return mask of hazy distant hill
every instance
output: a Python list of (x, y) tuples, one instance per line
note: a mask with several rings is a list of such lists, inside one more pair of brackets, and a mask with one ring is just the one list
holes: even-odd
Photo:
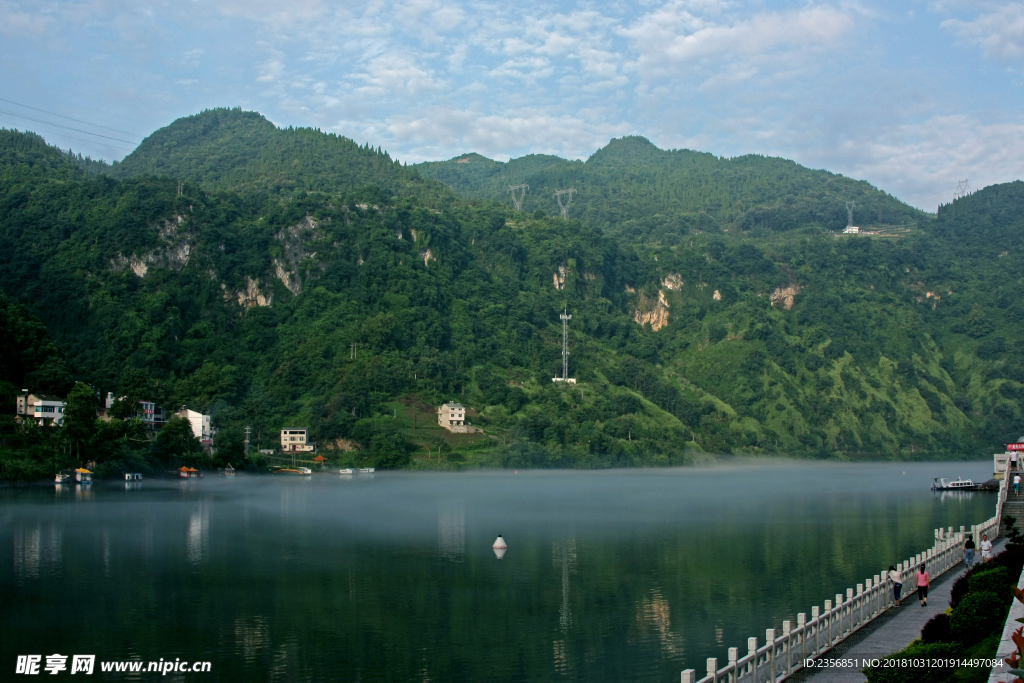
[(445, 183), (464, 196), (508, 201), (508, 186), (529, 183), (524, 210), (558, 214), (554, 191), (574, 187), (577, 191), (568, 215), (623, 234), (646, 234), (653, 230), (674, 231), (765, 228), (777, 232), (811, 224), (838, 231), (847, 225), (846, 201), (855, 201), (854, 220), (860, 225), (916, 223), (929, 217), (868, 184), (824, 171), (808, 169), (788, 160), (752, 155), (727, 159), (688, 150), (660, 150), (643, 137), (629, 137), (613, 140), (582, 163), (544, 155), (533, 155), (500, 163), (472, 153), (444, 162), (431, 162), (415, 165), (423, 173)]

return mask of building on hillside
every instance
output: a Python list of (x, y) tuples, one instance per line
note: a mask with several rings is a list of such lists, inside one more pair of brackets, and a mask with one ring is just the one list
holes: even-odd
[(284, 452), (310, 452), (315, 450), (315, 444), (309, 441), (308, 429), (304, 428), (286, 428), (281, 430), (281, 450)]
[(56, 396), (44, 394), (31, 394), (24, 392), (16, 399), (16, 418), (19, 422), (24, 419), (34, 419), (38, 425), (62, 426), (66, 404), (63, 400)]
[(166, 424), (167, 418), (164, 408), (150, 401), (140, 400), (139, 402), (141, 410), (139, 415), (143, 423), (150, 429), (157, 430)]
[(194, 436), (207, 446), (212, 445), (214, 433), (211, 424), (211, 419), (210, 415), (187, 409), (184, 405), (180, 410), (174, 414), (177, 416), (186, 419), (190, 422), (191, 428)]
[[(149, 430), (158, 430), (166, 424), (167, 420), (167, 415), (165, 409), (150, 401), (140, 400), (135, 410), (135, 417), (138, 417)], [(100, 411), (99, 418), (105, 421), (110, 421), (110, 411), (116, 401), (125, 400), (125, 396), (115, 399), (113, 392), (108, 392), (106, 397), (104, 409)]]
[(860, 234), (860, 228), (856, 226), (848, 226), (843, 230), (843, 234)]
[(455, 433), (472, 433), (478, 431), (468, 423), (465, 419), (466, 408), (459, 403), (455, 402), (448, 402), (438, 407), (437, 411), (438, 415), (438, 424), (449, 431)]

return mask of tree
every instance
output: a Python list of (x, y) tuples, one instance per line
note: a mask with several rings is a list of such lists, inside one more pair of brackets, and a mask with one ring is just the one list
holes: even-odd
[(63, 433), (68, 440), (75, 456), (81, 461), (81, 448), (83, 444), (88, 444), (98, 429), (96, 415), (97, 402), (93, 390), (89, 385), (79, 382), (74, 387), (69, 394), (66, 401), (63, 423)]
[(170, 464), (179, 460), (185, 462), (196, 462), (203, 451), (202, 445), (193, 433), (190, 421), (182, 417), (172, 416), (160, 431), (153, 445), (153, 454), (166, 464)]

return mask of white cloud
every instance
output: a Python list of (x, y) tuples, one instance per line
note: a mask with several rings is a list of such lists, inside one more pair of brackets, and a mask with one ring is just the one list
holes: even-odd
[(54, 23), (51, 17), (44, 14), (31, 12), (25, 9), (18, 3), (0, 0), (0, 33), (18, 37), (29, 36), (37, 38), (45, 36)]
[(828, 160), (830, 169), (853, 177), (866, 179), (906, 201), (926, 210), (933, 211), (939, 203), (950, 201), (959, 180), (968, 179), (973, 189), (1024, 178), (1024, 121), (995, 123), (986, 123), (968, 115), (934, 116), (921, 122), (901, 125), (875, 135), (867, 135), (843, 141), (833, 149), (817, 153)]
[[(764, 64), (770, 56), (791, 55), (796, 52), (813, 53), (837, 48), (856, 23), (852, 13), (827, 6), (810, 6), (799, 10), (782, 13), (764, 13), (748, 18), (723, 18), (718, 21), (696, 16), (689, 11), (690, 4), (676, 1), (663, 6), (643, 16), (620, 32), (631, 40), (638, 56), (633, 66), (645, 79), (653, 75), (660, 76), (701, 65), (711, 69), (730, 68), (732, 64), (754, 60)], [(813, 54), (807, 54), (806, 59), (813, 59)]]
[(948, 19), (942, 22), (942, 27), (954, 33), (964, 42), (979, 48), (987, 57), (1020, 66), (1021, 59), (1024, 55), (1024, 3), (1014, 2), (993, 7), (989, 5), (989, 11), (985, 11), (970, 20)]

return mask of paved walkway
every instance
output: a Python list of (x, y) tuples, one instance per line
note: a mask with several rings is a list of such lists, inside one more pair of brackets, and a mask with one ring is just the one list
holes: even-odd
[[(871, 622), (851, 637), (823, 655), (821, 659), (849, 659), (882, 658), (902, 649), (918, 638), (925, 623), (937, 614), (945, 611), (949, 606), (950, 592), (954, 581), (966, 571), (961, 562), (959, 569), (953, 568), (932, 582), (927, 607), (921, 607), (914, 591), (901, 600), (902, 606), (890, 608), (887, 613)], [(859, 671), (864, 666), (859, 663), (857, 667), (801, 670), (787, 680), (794, 682), (823, 683), (863, 683), (867, 678)], [(998, 539), (993, 550), (997, 553), (1002, 547), (1003, 539)]]

